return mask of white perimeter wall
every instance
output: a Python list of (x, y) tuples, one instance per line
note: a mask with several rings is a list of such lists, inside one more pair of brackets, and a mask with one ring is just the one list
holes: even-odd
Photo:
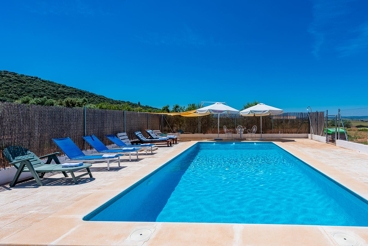
[[(335, 144), (336, 144), (337, 147), (340, 147), (356, 151), (359, 151), (357, 152), (368, 154), (368, 145), (361, 144), (347, 141), (343, 140), (336, 140)], [(308, 134), (308, 138), (310, 139), (324, 143), (326, 143), (326, 137), (324, 136), (314, 135)]]
[(326, 136), (322, 136), (310, 134), (308, 134), (308, 138), (310, 139), (324, 143), (326, 143)]
[(357, 151), (363, 153), (368, 154), (368, 145), (361, 144), (347, 141), (343, 140), (337, 140), (336, 142), (336, 146), (348, 149)]

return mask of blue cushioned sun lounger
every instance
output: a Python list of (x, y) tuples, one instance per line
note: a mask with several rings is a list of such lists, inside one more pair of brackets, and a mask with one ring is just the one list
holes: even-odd
[(88, 135), (90, 136), (85, 136), (83, 137), (85, 141), (87, 141), (97, 152), (104, 153), (117, 153), (128, 154), (129, 156), (130, 162), (131, 160), (131, 155), (132, 153), (136, 153), (137, 159), (138, 161), (138, 151), (141, 149), (138, 147), (123, 147), (119, 149), (108, 149), (106, 145), (105, 145), (94, 135)]
[(107, 167), (108, 171), (110, 168), (109, 166), (110, 160), (115, 159), (117, 158), (119, 167), (120, 167), (120, 156), (123, 154), (117, 153), (109, 153), (101, 155), (85, 155), (75, 143), (68, 137), (66, 138), (53, 138), (53, 140), (56, 144), (65, 154), (71, 161), (80, 161), (92, 163), (98, 161), (107, 161)]

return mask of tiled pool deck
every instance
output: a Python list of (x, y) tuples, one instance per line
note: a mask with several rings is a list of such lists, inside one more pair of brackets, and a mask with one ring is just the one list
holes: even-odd
[[(368, 245), (368, 227), (299, 226), (291, 225), (224, 224), (165, 223), (97, 222), (88, 222), (81, 220), (84, 216), (102, 204), (159, 167), (195, 143), (196, 142), (182, 142), (172, 147), (161, 147), (152, 155), (140, 155), (141, 160), (129, 162), (126, 156), (120, 168), (113, 161), (110, 166), (111, 170), (107, 172), (105, 163), (93, 165), (92, 170), (95, 179), (83, 178), (82, 182), (76, 185), (64, 179), (55, 179), (62, 175), (56, 175), (46, 179), (46, 186), (39, 187), (34, 181), (29, 181), (19, 184), (11, 189), (8, 185), (0, 186), (0, 245), (7, 245)], [(288, 141), (275, 141), (275, 143), (368, 200), (368, 155), (322, 143), (305, 139), (297, 139)]]

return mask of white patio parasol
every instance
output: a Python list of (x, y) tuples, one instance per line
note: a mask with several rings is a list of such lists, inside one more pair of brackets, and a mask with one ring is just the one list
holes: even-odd
[(217, 114), (218, 116), (218, 140), (219, 138), (219, 122), (220, 114), (225, 114), (223, 113), (232, 114), (239, 113), (239, 110), (235, 109), (220, 102), (217, 102), (213, 104), (196, 110), (197, 113), (200, 114), (208, 114), (206, 113)]
[(262, 104), (264, 103), (260, 103), (256, 105), (245, 109), (241, 111), (240, 110), (240, 115), (245, 116), (260, 116), (260, 125), (261, 139), (262, 137), (262, 116), (273, 115), (278, 115), (283, 113), (283, 110), (278, 108), (273, 107), (268, 105)]

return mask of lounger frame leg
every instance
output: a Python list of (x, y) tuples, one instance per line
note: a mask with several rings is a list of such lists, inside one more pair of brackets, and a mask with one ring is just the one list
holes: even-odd
[(14, 187), (18, 180), (18, 177), (19, 179), (21, 173), (22, 173), (25, 166), (25, 163), (22, 162), (17, 170), (17, 171), (11, 183), (10, 182), (10, 187)]
[(41, 186), (43, 185), (39, 177), (37, 172), (34, 169), (32, 165), (29, 161), (22, 161), (11, 183), (10, 182), (10, 187), (14, 187), (16, 184), (19, 178), (25, 167), (27, 167), (29, 171), (32, 175), (35, 180), (36, 180), (37, 184)]
[(77, 183), (77, 180), (75, 176), (73, 171), (70, 171), (70, 173), (75, 184)]
[(86, 168), (88, 173), (91, 179), (92, 178), (93, 178), (92, 174), (89, 168), (90, 167)]
[(92, 174), (89, 168), (90, 167), (86, 168), (87, 172), (87, 173), (82, 174), (78, 176), (75, 176), (74, 171), (70, 171), (70, 173), (75, 184), (77, 184), (78, 179), (76, 179), (86, 175), (89, 175), (90, 178), (93, 178)]

